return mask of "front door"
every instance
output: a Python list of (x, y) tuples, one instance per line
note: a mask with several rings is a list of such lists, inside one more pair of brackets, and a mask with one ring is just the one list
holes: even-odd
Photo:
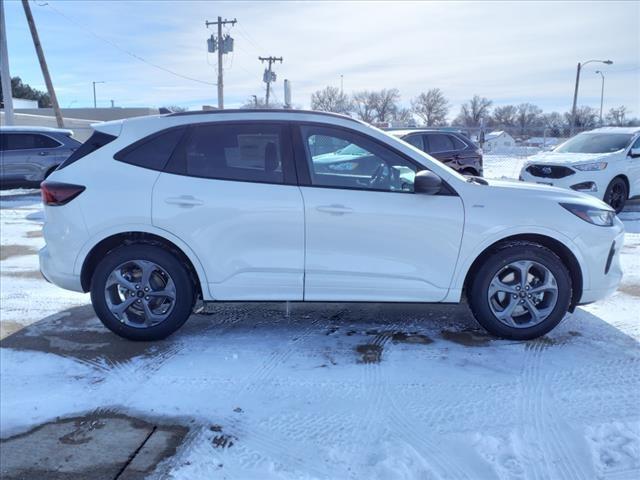
[(297, 155), (306, 157), (297, 163), (302, 184), (301, 189), (304, 199), (306, 223), (305, 300), (380, 301), (409, 301), (436, 302), (445, 298), (454, 272), (461, 240), (464, 217), (462, 202), (458, 196), (449, 192), (439, 195), (414, 194), (413, 182), (416, 171), (423, 168), (397, 152), (360, 133), (344, 129), (310, 125), (302, 125), (299, 130)]
[(301, 193), (295, 182), (289, 126), (281, 124), (253, 122), (191, 125), (169, 161), (164, 173), (160, 174), (153, 191), (153, 224), (158, 227), (173, 233), (193, 249), (205, 269), (210, 296), (203, 292), (207, 300), (302, 300), (304, 267), (304, 213)]

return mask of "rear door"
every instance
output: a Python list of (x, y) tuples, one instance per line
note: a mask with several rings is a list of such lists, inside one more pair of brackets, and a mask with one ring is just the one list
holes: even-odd
[(423, 140), (425, 144), (426, 151), (432, 156), (442, 162), (448, 164), (455, 161), (457, 157), (457, 151), (451, 136), (444, 133), (428, 133), (423, 136)]
[(49, 157), (55, 154), (57, 149), (61, 147), (61, 143), (47, 135), (36, 133), (7, 133), (6, 136), (7, 149), (4, 155), (4, 175), (7, 180), (19, 180), (38, 181), (43, 179), (44, 175), (50, 166)]
[[(440, 195), (414, 194), (413, 185), (416, 170), (424, 168), (385, 145), (361, 133), (350, 130), (309, 124), (301, 126), (296, 134), (296, 158), (305, 208), (306, 225), (305, 300), (330, 301), (440, 301), (446, 296), (453, 274), (461, 241), (464, 217), (461, 199), (453, 192), (445, 191)], [(320, 145), (355, 146), (363, 153), (350, 159), (354, 168), (327, 171), (322, 161), (327, 152), (315, 149)], [(358, 168), (361, 161), (371, 162), (373, 157), (378, 167), (367, 174)]]
[(292, 155), (290, 128), (285, 123), (259, 122), (218, 122), (193, 125), (188, 129), (156, 183), (153, 192), (153, 224), (179, 237), (194, 251), (205, 269), (210, 296), (203, 292), (207, 299), (226, 300), (302, 300), (304, 265), (304, 213), (302, 197), (296, 181)]

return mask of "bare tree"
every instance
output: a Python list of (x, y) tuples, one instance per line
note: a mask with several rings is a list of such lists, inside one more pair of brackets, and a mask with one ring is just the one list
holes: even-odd
[(411, 101), (412, 112), (421, 118), (425, 125), (430, 126), (445, 125), (447, 116), (449, 109), (449, 103), (442, 91), (438, 88), (434, 88), (420, 94)]
[(337, 87), (327, 86), (323, 90), (319, 90), (313, 93), (311, 97), (311, 108), (315, 110), (339, 113), (347, 114), (351, 108), (350, 102), (348, 96), (342, 92)]
[(611, 108), (608, 113), (606, 118), (607, 122), (611, 125), (618, 126), (624, 126), (626, 123), (626, 116), (629, 112), (625, 106), (620, 106), (616, 108)]
[(484, 97), (480, 97), (479, 95), (474, 95), (474, 97), (466, 103), (461, 106), (461, 110), (455, 122), (463, 125), (476, 127), (480, 125), (481, 119), (489, 117), (489, 109), (492, 104), (492, 101)]
[(408, 108), (399, 108), (393, 117), (393, 121), (401, 124), (404, 126), (415, 126), (415, 119), (413, 115), (413, 111)]
[(248, 97), (246, 101), (240, 108), (243, 109), (267, 109), (265, 108), (274, 109), (283, 108), (283, 104), (281, 103), (270, 100), (268, 107), (266, 101), (264, 97), (258, 97), (253, 95)]
[(540, 118), (542, 111), (538, 106), (528, 103), (523, 103), (517, 106), (517, 124), (519, 127), (519, 131), (520, 135), (525, 135), (529, 129), (539, 123)]
[(492, 116), (493, 123), (497, 126), (502, 127), (513, 127), (516, 125), (517, 111), (517, 107), (513, 105), (506, 105), (500, 106), (494, 108)]
[(400, 97), (400, 92), (396, 87), (391, 89), (385, 89), (381, 90), (375, 94), (375, 104), (376, 118), (378, 122), (385, 122), (393, 120), (400, 108), (398, 104)]
[[(591, 107), (587, 106), (582, 106), (576, 109), (575, 124), (576, 127), (581, 130), (584, 130), (596, 127), (598, 123), (599, 111)], [(571, 118), (571, 112), (565, 113), (565, 119), (570, 126)]]
[(549, 136), (559, 137), (564, 135), (564, 132), (568, 125), (563, 117), (560, 113), (556, 112), (553, 112), (542, 115), (542, 120), (544, 127), (548, 132)]
[(366, 122), (371, 123), (375, 121), (376, 117), (376, 110), (378, 102), (377, 97), (377, 93), (366, 90), (362, 91), (356, 92), (352, 95), (352, 101), (351, 103), (353, 111), (358, 118)]

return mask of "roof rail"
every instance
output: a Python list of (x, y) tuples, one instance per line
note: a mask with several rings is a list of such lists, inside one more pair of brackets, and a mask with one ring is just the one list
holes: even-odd
[(191, 111), (171, 113), (166, 115), (170, 117), (177, 116), (206, 115), (214, 115), (240, 113), (280, 113), (287, 114), (291, 113), (298, 114), (314, 114), (335, 117), (360, 123), (360, 120), (351, 117), (346, 115), (330, 112), (310, 110), (286, 109), (217, 109), (215, 110)]

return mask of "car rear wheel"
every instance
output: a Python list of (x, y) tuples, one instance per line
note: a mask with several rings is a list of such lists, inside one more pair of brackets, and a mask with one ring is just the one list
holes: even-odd
[(606, 190), (604, 196), (604, 201), (612, 207), (616, 213), (620, 213), (624, 208), (628, 194), (627, 185), (623, 178), (617, 177), (611, 181)]
[(127, 339), (147, 341), (163, 339), (173, 333), (185, 323), (192, 311), (195, 299), (194, 294), (194, 286), (188, 271), (174, 255), (165, 250), (153, 245), (140, 244), (120, 247), (112, 251), (98, 264), (93, 275), (91, 285), (91, 298), (96, 313), (105, 326), (115, 333)]
[(491, 333), (500, 337), (518, 340), (528, 340), (544, 335), (554, 328), (564, 317), (568, 310), (572, 295), (572, 282), (568, 271), (559, 257), (549, 249), (538, 244), (529, 242), (509, 242), (501, 246), (484, 261), (473, 278), (469, 294), (469, 304), (474, 315), (478, 322)]

